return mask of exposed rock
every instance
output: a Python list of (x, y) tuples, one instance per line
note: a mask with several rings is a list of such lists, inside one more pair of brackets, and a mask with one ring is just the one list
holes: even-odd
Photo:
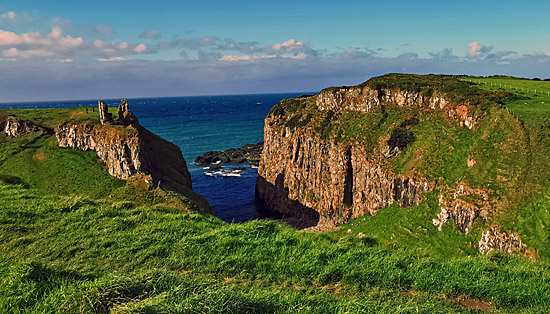
[(467, 164), (468, 168), (470, 168), (476, 164), (478, 162), (472, 157), (474, 156), (470, 155), (468, 157)]
[(468, 114), (468, 104), (456, 104), (446, 99), (443, 93), (437, 92), (429, 96), (423, 95), (418, 92), (408, 91), (402, 90), (397, 88), (393, 89), (373, 89), (368, 86), (360, 86), (347, 87), (329, 88), (322, 91), (317, 95), (316, 102), (317, 107), (322, 110), (328, 110), (336, 112), (345, 110), (349, 110), (367, 113), (373, 109), (381, 105), (417, 107), (434, 110), (441, 110), (447, 113), (450, 118), (471, 129), (475, 127), (476, 122), (478, 118)]
[(496, 250), (511, 254), (514, 253), (521, 253), (526, 250), (526, 245), (522, 243), (519, 234), (513, 233), (509, 235), (505, 232), (501, 232), (500, 228), (494, 224), (490, 229), (484, 231), (481, 238), (479, 242), (479, 250), (481, 254), (486, 254), (494, 250)]
[(387, 159), (391, 158), (399, 154), (400, 151), (398, 146), (394, 147), (393, 148), (388, 145), (385, 145), (381, 151), (382, 155)]
[(101, 101), (98, 101), (99, 112), (100, 118), (100, 122), (102, 125), (108, 122), (114, 121), (113, 120), (112, 114), (108, 112), (108, 105), (104, 102), (100, 100)]
[(151, 175), (147, 175), (143, 173), (137, 173), (133, 175), (127, 180), (127, 184), (146, 190), (150, 190), (156, 187), (153, 186), (154, 181)]
[(473, 224), (477, 218), (481, 218), (483, 223), (486, 223), (488, 214), (493, 205), (489, 202), (489, 196), (490, 192), (480, 189), (471, 188), (463, 183), (457, 185), (456, 191), (448, 193), (441, 194), (439, 198), (439, 204), (442, 210), (432, 222), (434, 225), (438, 226), (438, 230), (441, 231), (444, 224), (449, 220), (453, 221), (456, 228), (461, 232), (465, 234), (472, 230)]
[(247, 144), (240, 148), (233, 148), (223, 151), (210, 151), (206, 153), (201, 156), (195, 158), (194, 163), (198, 165), (207, 165), (221, 163), (230, 163), (235, 164), (242, 163), (246, 162), (252, 165), (258, 166), (260, 159), (260, 155), (262, 151), (263, 147), (263, 142), (255, 144)]
[(10, 137), (16, 137), (27, 134), (34, 133), (52, 133), (51, 130), (40, 126), (28, 120), (22, 119), (12, 115), (6, 115), (0, 114), (0, 135), (4, 135)]
[(343, 223), (367, 213), (374, 215), (376, 211), (397, 202), (402, 207), (418, 205), (421, 199), (421, 194), (432, 189), (432, 185), (422, 178), (415, 178), (397, 175), (385, 170), (359, 146), (348, 147), (342, 144), (324, 142), (314, 134), (299, 129), (292, 131), (288, 129), (281, 130), (273, 126), (272, 117), (267, 117), (264, 131), (264, 148), (261, 158), (256, 188), (256, 202), (259, 208), (265, 211), (278, 213), (288, 216), (297, 216), (304, 220), (310, 220), (310, 225), (331, 225)]

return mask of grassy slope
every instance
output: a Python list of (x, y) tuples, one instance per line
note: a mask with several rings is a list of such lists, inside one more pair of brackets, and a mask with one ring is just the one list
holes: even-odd
[(521, 98), (506, 103), (506, 108), (523, 124), (528, 137), (529, 149), (529, 166), (523, 169), (526, 175), (525, 184), (517, 190), (534, 190), (532, 194), (517, 205), (516, 211), (503, 216), (501, 223), (512, 230), (518, 231), (523, 237), (526, 242), (536, 247), (544, 258), (550, 258), (550, 215), (549, 211), (550, 205), (550, 81), (536, 81), (512, 78), (491, 77), (487, 78), (469, 78), (480, 88), (493, 91), (511, 91)]
[[(516, 257), (499, 255), (463, 257), (440, 259), (425, 253), (393, 248), (379, 243), (371, 238), (345, 237), (336, 238), (328, 234), (300, 232), (272, 221), (255, 221), (243, 224), (226, 224), (212, 217), (179, 213), (161, 206), (139, 206), (86, 202), (75, 203), (70, 197), (51, 197), (17, 186), (2, 186), (0, 191), (0, 248), (4, 253), (0, 259), (0, 312), (133, 312), (214, 312), (223, 312), (378, 313), (469, 313), (475, 311), (455, 305), (449, 298), (467, 296), (491, 302), (503, 313), (542, 312), (550, 306), (550, 271), (547, 264)], [(413, 290), (418, 293), (417, 297), (407, 296), (400, 292)]]
[[(5, 253), (0, 258), (0, 313), (72, 312), (118, 313), (133, 312), (225, 313), (229, 312), (372, 313), (468, 313), (477, 311), (456, 305), (451, 298), (470, 297), (491, 302), (502, 313), (541, 313), (550, 308), (550, 271), (547, 262), (500, 255), (479, 256), (475, 247), (481, 225), (464, 237), (449, 224), (440, 233), (430, 222), (437, 212), (437, 193), (431, 193), (420, 206), (402, 210), (392, 207), (382, 210), (374, 217), (369, 216), (352, 221), (340, 231), (327, 234), (299, 232), (275, 222), (259, 221), (236, 225), (226, 224), (215, 218), (185, 213), (165, 196), (132, 188), (108, 176), (92, 152), (78, 152), (56, 148), (55, 139), (29, 136), (0, 144), (0, 250)], [(442, 116), (421, 112), (419, 125), (414, 128), (418, 140), (395, 162), (387, 166), (402, 172), (410, 170), (409, 163), (430, 172), (432, 163), (447, 162), (450, 166), (436, 176), (444, 176), (443, 183), (466, 178), (489, 180), (490, 176), (472, 168), (464, 172), (462, 164), (474, 140), (471, 131), (447, 124)], [(369, 142), (374, 147), (378, 138), (391, 127), (418, 113), (411, 111), (396, 112), (389, 108), (387, 118), (379, 111), (355, 121), (351, 114), (337, 120), (313, 114), (308, 118), (320, 125), (331, 120), (335, 126), (324, 135), (343, 134)], [(486, 138), (477, 139), (479, 151), (487, 150), (487, 159), (493, 154)], [(423, 164), (411, 156), (419, 149), (432, 158)], [(531, 228), (532, 217), (526, 216), (524, 230)], [(439, 138), (438, 147), (422, 145)], [(415, 291), (416, 297), (406, 296), (402, 291)], [(543, 211), (544, 199), (532, 199), (541, 203), (538, 211)], [(449, 151), (440, 149), (450, 143), (455, 147)], [(295, 122), (299, 123), (308, 117), (307, 113)], [(359, 231), (367, 235), (362, 238), (356, 237)], [(304, 110), (291, 106), (294, 113)]]

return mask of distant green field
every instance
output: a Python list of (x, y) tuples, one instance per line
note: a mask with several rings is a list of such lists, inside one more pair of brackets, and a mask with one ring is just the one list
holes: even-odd
[(536, 81), (524, 79), (492, 77), (487, 78), (481, 77), (470, 77), (463, 80), (474, 83), (478, 87), (482, 89), (494, 91), (508, 91), (518, 95), (520, 99), (506, 104), (506, 107), (519, 117), (520, 120), (529, 125), (550, 125), (550, 81)]
[[(98, 108), (94, 107), (86, 107), (82, 106), (82, 107), (51, 109), (0, 109), (0, 114), (15, 114), (21, 118), (30, 120), (47, 127), (52, 128), (63, 122), (70, 121), (79, 122), (86, 121), (99, 123), (99, 117)], [(117, 108), (109, 107), (109, 112), (115, 116), (118, 114)]]

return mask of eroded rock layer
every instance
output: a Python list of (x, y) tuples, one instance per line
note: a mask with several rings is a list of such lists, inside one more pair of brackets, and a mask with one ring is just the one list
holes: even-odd
[(375, 89), (368, 86), (360, 86), (332, 88), (322, 90), (316, 97), (316, 104), (319, 109), (334, 111), (351, 110), (366, 113), (381, 105), (394, 106), (408, 106), (434, 110), (442, 110), (451, 118), (460, 122), (459, 123), (471, 129), (475, 127), (476, 121), (478, 118), (470, 114), (466, 104), (457, 104), (447, 99), (443, 93), (436, 92), (429, 96), (413, 91), (407, 91), (396, 88), (392, 89), (386, 88)]
[(361, 146), (347, 146), (343, 144), (329, 143), (322, 140), (315, 134), (298, 129), (293, 130), (276, 128), (271, 125), (268, 117), (264, 131), (264, 148), (261, 158), (256, 189), (256, 200), (260, 208), (290, 216), (296, 216), (304, 220), (309, 220), (309, 225), (333, 225), (347, 222), (349, 219), (361, 216), (366, 213), (375, 214), (377, 210), (388, 206), (396, 202), (402, 207), (418, 205), (421, 199), (421, 194), (431, 190), (431, 185), (425, 180), (397, 175), (383, 169), (365, 151)]

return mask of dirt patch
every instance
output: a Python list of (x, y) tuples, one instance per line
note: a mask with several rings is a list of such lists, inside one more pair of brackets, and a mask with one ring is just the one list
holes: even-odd
[(407, 290), (409, 291), (402, 291), (401, 294), (407, 296), (415, 297), (419, 295), (418, 293), (412, 290)]
[(175, 270), (173, 271), (179, 274), (187, 274), (191, 273), (191, 270), (183, 269), (177, 269), (179, 270)]
[(38, 160), (36, 161), (41, 162), (45, 159), (45, 155), (44, 152), (40, 151), (36, 152), (33, 156), (33, 159)]
[(467, 308), (483, 310), (484, 311), (492, 311), (495, 309), (494, 308), (491, 302), (487, 302), (469, 298), (448, 298), (454, 303)]
[(70, 118), (72, 119), (76, 117), (77, 116), (84, 114), (84, 112), (82, 111), (74, 111), (70, 113), (72, 114), (71, 115)]
[[(458, 305), (471, 309), (475, 309), (485, 311), (494, 311), (495, 309), (491, 302), (488, 302), (466, 297), (458, 298), (450, 297), (443, 295), (429, 295), (432, 297), (442, 299), (446, 299)], [(414, 297), (420, 296), (418, 292), (411, 290), (406, 291), (402, 291), (401, 294), (405, 296)]]

